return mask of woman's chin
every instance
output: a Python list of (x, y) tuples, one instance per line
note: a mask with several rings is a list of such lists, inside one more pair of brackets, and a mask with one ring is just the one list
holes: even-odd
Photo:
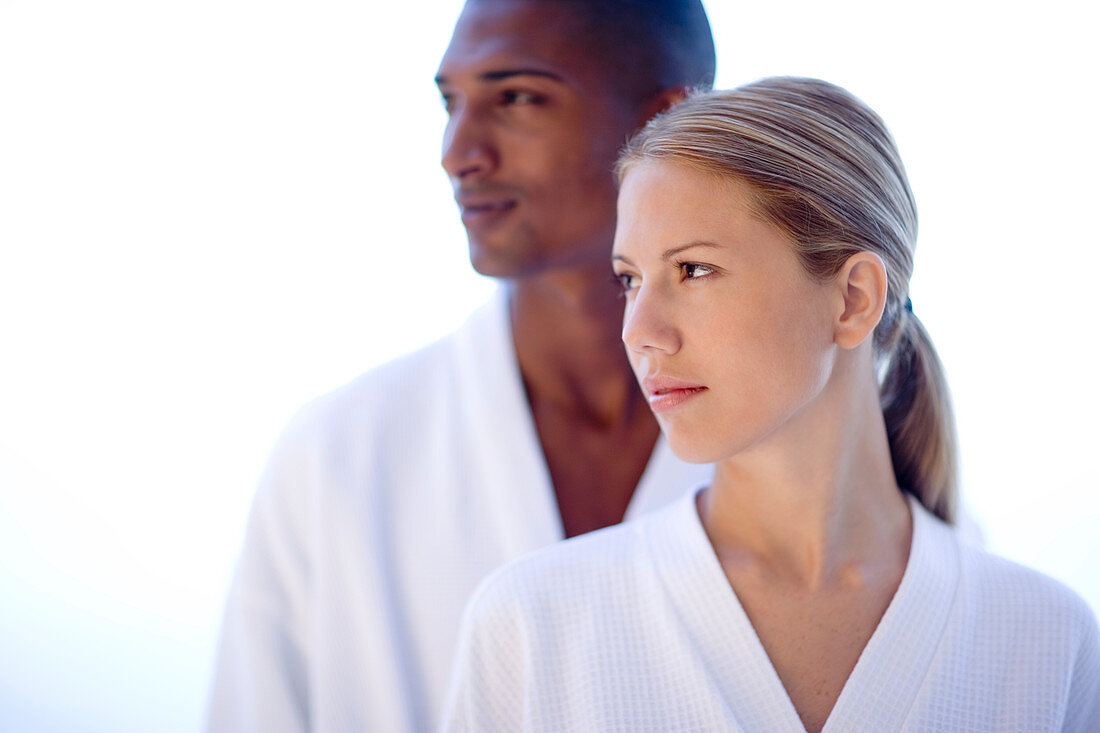
[(682, 460), (689, 463), (699, 464), (714, 463), (725, 457), (716, 446), (708, 445), (706, 440), (700, 440), (698, 436), (689, 436), (666, 431), (665, 436), (673, 453)]

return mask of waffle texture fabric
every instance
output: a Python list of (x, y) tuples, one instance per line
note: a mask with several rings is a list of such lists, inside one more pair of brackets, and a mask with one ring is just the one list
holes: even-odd
[[(728, 731), (805, 733), (799, 718), (712, 550), (690, 495), (638, 522), (593, 533), (535, 553), (495, 572), (478, 590), (468, 607), (442, 731)], [(825, 732), (878, 731), (981, 732), (1100, 731), (1100, 647), (1096, 619), (1084, 601), (1060, 583), (959, 540), (956, 532), (910, 499), (914, 528), (908, 563), (897, 592), (858, 661), (825, 725)]]
[[(428, 347), (375, 370), (303, 409), (280, 438), (258, 487), (242, 551), (228, 597), (206, 722), (210, 731), (281, 733), (289, 731), (428, 731), (437, 727), (464, 605), (479, 582), (494, 568), (527, 552), (563, 539), (560, 515), (516, 362), (504, 294), (499, 292), (457, 331)], [(656, 447), (627, 512), (628, 519), (665, 505), (709, 480), (712, 468), (682, 463), (661, 440)]]

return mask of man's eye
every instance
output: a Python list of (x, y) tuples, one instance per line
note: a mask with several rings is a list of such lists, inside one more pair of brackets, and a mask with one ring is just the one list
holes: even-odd
[(634, 289), (639, 285), (639, 279), (637, 276), (627, 273), (616, 273), (614, 278), (619, 284), (624, 293)]
[(697, 279), (713, 273), (714, 269), (702, 264), (692, 263), (683, 263), (681, 266), (685, 279)]
[(532, 93), (514, 90), (507, 90), (502, 93), (502, 102), (507, 105), (523, 105), (538, 104), (544, 101), (543, 97)]

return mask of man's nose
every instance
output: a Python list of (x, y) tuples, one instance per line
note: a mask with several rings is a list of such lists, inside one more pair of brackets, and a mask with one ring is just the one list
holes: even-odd
[(444, 134), (441, 163), (450, 178), (456, 183), (483, 178), (491, 173), (497, 166), (497, 153), (491, 141), (486, 122), (473, 110), (467, 108), (453, 111)]
[(624, 312), (622, 339), (628, 349), (640, 353), (660, 352), (669, 355), (674, 354), (679, 351), (682, 344), (681, 332), (677, 325), (673, 305), (657, 289), (648, 289), (644, 285), (639, 287), (632, 299), (627, 303)]

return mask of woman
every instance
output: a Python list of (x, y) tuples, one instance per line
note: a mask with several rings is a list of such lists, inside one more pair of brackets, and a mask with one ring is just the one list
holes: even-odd
[(674, 451), (686, 460), (717, 463), (713, 484), (654, 514), (535, 553), (493, 574), (469, 604), (446, 722), (450, 729), (843, 731), (862, 730), (1100, 730), (1100, 651), (1096, 620), (1081, 599), (1054, 581), (958, 541), (953, 526), (956, 478), (953, 418), (939, 360), (907, 297), (916, 229), (915, 207), (896, 148), (880, 118), (845, 91), (817, 79), (773, 78), (730, 91), (695, 96), (656, 119), (632, 140), (619, 161), (619, 221), (612, 260), (625, 294), (623, 341), (639, 381)]

